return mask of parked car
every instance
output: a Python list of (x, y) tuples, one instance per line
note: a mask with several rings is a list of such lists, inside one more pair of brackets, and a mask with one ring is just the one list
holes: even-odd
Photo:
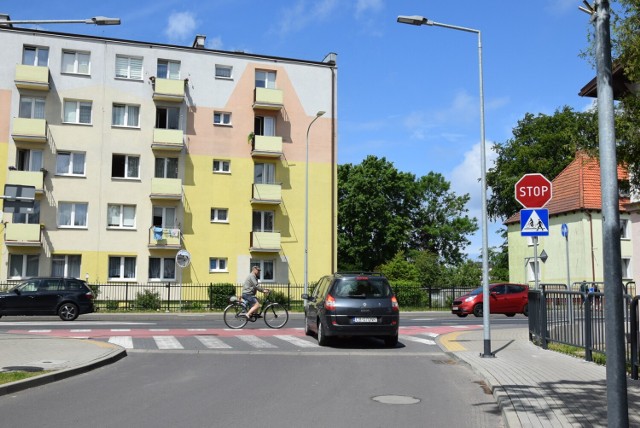
[(333, 336), (374, 336), (382, 338), (386, 346), (395, 347), (398, 341), (399, 315), (399, 308), (397, 300), (387, 280), (381, 273), (342, 273), (338, 272), (320, 279), (310, 296), (306, 294), (301, 295), (308, 303), (305, 308), (305, 333), (309, 335), (316, 334), (319, 345), (323, 346), (327, 345)]
[(7, 292), (0, 293), (0, 316), (17, 315), (57, 315), (64, 321), (71, 321), (76, 319), (79, 315), (94, 312), (93, 293), (85, 281), (73, 278), (33, 278), (16, 285)]
[[(499, 284), (489, 284), (490, 300), (490, 314), (504, 314), (511, 317), (517, 313), (521, 313), (528, 317), (528, 286), (523, 284), (499, 283)], [(455, 299), (452, 304), (452, 313), (461, 317), (465, 317), (472, 312), (476, 317), (483, 317), (483, 287), (479, 287), (471, 292)]]

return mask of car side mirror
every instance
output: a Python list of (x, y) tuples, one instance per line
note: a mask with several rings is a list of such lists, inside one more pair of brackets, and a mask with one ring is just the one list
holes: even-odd
[(21, 293), (19, 289), (15, 289), (13, 290), (16, 295), (20, 295)]

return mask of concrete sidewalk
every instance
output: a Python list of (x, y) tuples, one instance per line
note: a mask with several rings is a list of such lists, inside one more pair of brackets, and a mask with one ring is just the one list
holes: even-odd
[(0, 371), (31, 371), (35, 372), (46, 371), (46, 373), (16, 382), (0, 385), (0, 396), (63, 379), (112, 363), (126, 356), (126, 352), (124, 348), (108, 343), (98, 341), (67, 338), (46, 337), (33, 335), (0, 334)]
[[(457, 332), (441, 336), (438, 341), (441, 348), (458, 360), (466, 363), (487, 382), (502, 412), (507, 427), (607, 427), (606, 367), (553, 351), (543, 350), (528, 341), (528, 328), (514, 329), (491, 329), (491, 350), (495, 358), (479, 356), (484, 352), (484, 330)], [(627, 378), (629, 426), (640, 427), (640, 382)]]

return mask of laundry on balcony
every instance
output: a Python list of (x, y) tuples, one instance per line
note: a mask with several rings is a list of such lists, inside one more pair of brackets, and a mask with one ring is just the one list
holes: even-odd
[(153, 229), (154, 237), (155, 241), (160, 240), (163, 238), (163, 228), (159, 227), (155, 227)]
[(179, 237), (180, 233), (180, 230), (176, 228), (169, 230), (169, 236), (173, 238), (175, 238)]

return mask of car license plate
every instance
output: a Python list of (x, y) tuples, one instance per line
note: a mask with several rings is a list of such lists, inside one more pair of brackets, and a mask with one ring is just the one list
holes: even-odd
[(353, 320), (354, 323), (373, 323), (377, 322), (377, 318), (375, 317), (354, 317)]
[(458, 307), (457, 306), (453, 306), (452, 309), (453, 311), (458, 310)]

